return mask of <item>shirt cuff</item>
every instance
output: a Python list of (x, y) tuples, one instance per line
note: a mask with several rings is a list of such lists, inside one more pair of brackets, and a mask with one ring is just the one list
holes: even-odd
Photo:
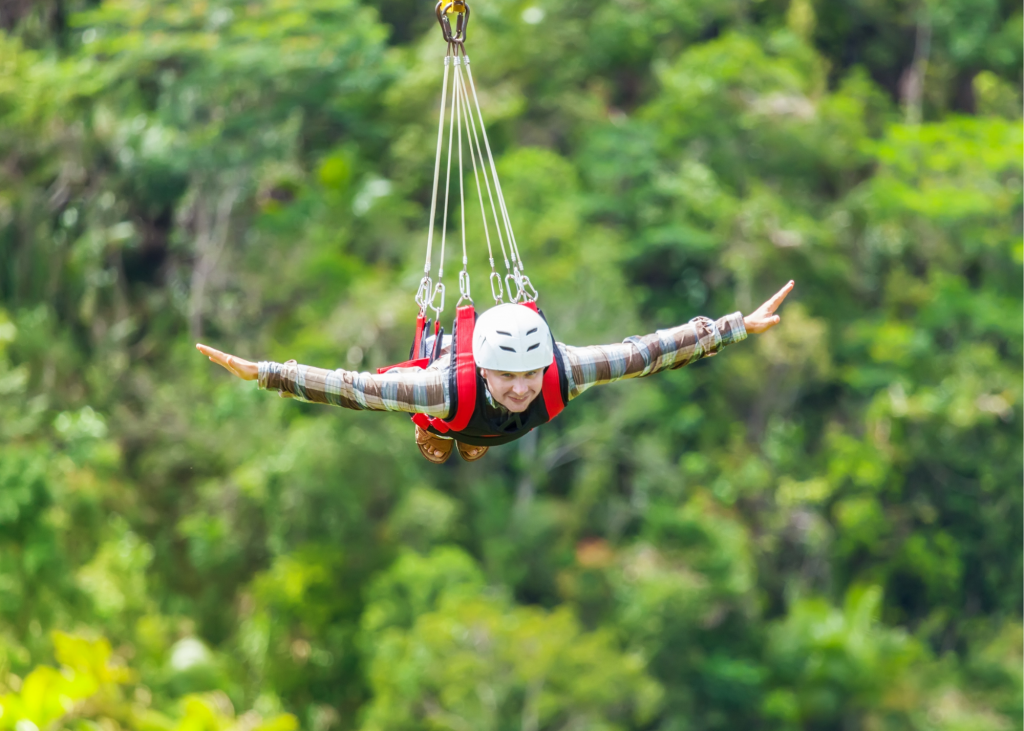
[(273, 387), (269, 384), (272, 379), (279, 383), (279, 375), (281, 366), (279, 363), (267, 361), (258, 361), (258, 367), (257, 388), (263, 390), (269, 390)]
[(747, 332), (745, 328), (743, 316), (741, 312), (736, 312), (719, 318), (716, 324), (721, 335), (721, 347), (740, 342), (747, 338)]

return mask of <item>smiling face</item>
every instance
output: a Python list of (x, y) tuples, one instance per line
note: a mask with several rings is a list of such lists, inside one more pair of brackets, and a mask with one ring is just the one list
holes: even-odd
[(520, 413), (526, 410), (535, 398), (542, 392), (544, 369), (539, 369), (526, 372), (504, 372), (486, 369), (481, 369), (480, 374), (485, 381), (494, 400), (513, 413)]

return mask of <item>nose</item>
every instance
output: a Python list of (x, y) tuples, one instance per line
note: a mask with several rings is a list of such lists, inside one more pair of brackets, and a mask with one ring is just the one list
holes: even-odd
[(514, 381), (512, 390), (514, 395), (517, 397), (522, 397), (528, 394), (529, 390), (529, 386), (525, 379), (521, 378), (518, 378)]

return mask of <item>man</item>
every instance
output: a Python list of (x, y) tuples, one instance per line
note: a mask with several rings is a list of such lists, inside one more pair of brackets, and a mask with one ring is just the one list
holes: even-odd
[[(416, 426), (416, 442), (426, 459), (437, 464), (446, 461), (455, 447), (467, 462), (481, 458), (491, 443), (504, 443), (518, 438), (553, 416), (542, 395), (545, 373), (554, 366), (565, 402), (573, 399), (592, 386), (677, 368), (717, 353), (723, 346), (744, 340), (748, 334), (763, 333), (781, 321), (775, 312), (794, 286), (793, 280), (747, 317), (737, 312), (714, 321), (700, 316), (680, 326), (641, 337), (633, 336), (615, 345), (574, 347), (554, 342), (544, 318), (522, 305), (499, 305), (480, 315), (473, 332), (473, 355), (479, 387), (470, 424), (460, 431), (445, 432), (443, 422), (440, 428)], [(359, 410), (403, 411), (440, 420), (451, 419), (457, 384), (450, 354), (446, 352), (426, 368), (396, 368), (381, 374), (360, 373), (338, 369), (333, 371), (287, 363), (264, 362), (254, 363), (197, 343), (198, 351), (244, 380), (257, 380), (260, 388), (277, 390), (283, 396)]]

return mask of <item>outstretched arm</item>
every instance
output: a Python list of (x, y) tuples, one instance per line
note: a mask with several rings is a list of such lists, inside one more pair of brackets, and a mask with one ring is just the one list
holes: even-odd
[(260, 388), (277, 391), (283, 396), (293, 397), (301, 401), (334, 405), (357, 410), (400, 411), (446, 417), (450, 406), (445, 392), (446, 376), (440, 358), (435, 369), (395, 369), (384, 374), (374, 374), (343, 370), (329, 370), (300, 365), (292, 361), (286, 363), (266, 362), (254, 363), (198, 343), (196, 348), (211, 361), (220, 365), (236, 376), (248, 381), (257, 380)]
[(592, 386), (630, 378), (643, 377), (668, 369), (675, 369), (714, 355), (725, 346), (745, 339), (748, 334), (763, 333), (781, 321), (775, 311), (795, 285), (792, 281), (747, 317), (737, 312), (714, 321), (705, 317), (699, 317), (683, 325), (641, 337), (633, 336), (618, 344), (586, 347), (561, 346), (566, 357), (571, 400)]

